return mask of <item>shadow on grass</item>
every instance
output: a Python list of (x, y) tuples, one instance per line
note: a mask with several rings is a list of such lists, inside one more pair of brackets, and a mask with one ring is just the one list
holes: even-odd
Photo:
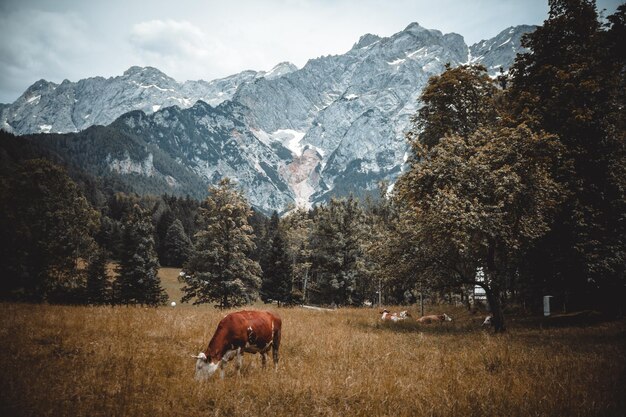
[(405, 321), (394, 322), (382, 321), (373, 323), (370, 321), (356, 321), (351, 323), (357, 327), (367, 331), (372, 331), (372, 330), (397, 333), (418, 333), (444, 335), (453, 335), (473, 333), (481, 331), (481, 327), (477, 327), (472, 323), (459, 323), (449, 322), (445, 323), (423, 324), (419, 323), (413, 320), (403, 320)]

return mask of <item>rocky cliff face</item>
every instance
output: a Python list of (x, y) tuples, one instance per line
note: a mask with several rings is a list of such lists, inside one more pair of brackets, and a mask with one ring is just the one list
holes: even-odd
[(41, 133), (63, 133), (81, 131), (92, 125), (107, 125), (123, 114), (135, 110), (152, 113), (169, 106), (190, 107), (200, 100), (215, 106), (226, 100), (231, 99), (238, 87), (242, 84), (266, 75), (273, 79), (298, 69), (290, 63), (281, 63), (268, 72), (245, 71), (228, 77), (207, 82), (202, 80), (179, 83), (153, 67), (131, 67), (121, 76), (108, 78), (98, 77), (84, 79), (74, 83), (66, 80), (59, 84), (41, 80), (29, 87), (26, 92), (13, 103), (0, 110), (1, 124), (5, 130), (18, 134)]
[[(289, 204), (310, 205), (335, 195), (362, 194), (377, 187), (381, 179), (393, 183), (402, 170), (408, 150), (404, 135), (409, 126), (409, 120), (419, 106), (419, 96), (429, 77), (441, 73), (446, 64), (483, 63), (493, 75), (502, 67), (507, 70), (520, 50), (519, 37), (535, 28), (527, 26), (506, 29), (494, 38), (468, 47), (460, 35), (427, 29), (413, 22), (402, 31), (386, 38), (370, 34), (363, 35), (346, 54), (311, 59), (301, 70), (285, 62), (266, 72), (245, 71), (227, 78), (211, 81), (190, 81), (180, 84), (154, 68), (131, 67), (123, 76), (106, 79), (98, 77), (72, 83), (65, 81), (59, 85), (41, 80), (29, 88), (15, 103), (0, 109), (4, 128), (18, 133), (67, 132), (81, 130), (93, 124), (107, 124), (119, 117), (111, 126), (142, 139), (160, 149), (208, 183), (213, 183), (225, 175), (239, 181), (253, 204), (266, 210), (285, 210)], [(136, 175), (146, 169), (145, 161), (122, 160), (111, 161), (111, 169), (133, 168)]]
[(507, 71), (513, 65), (516, 54), (525, 51), (521, 47), (521, 39), (523, 35), (534, 31), (536, 27), (527, 25), (521, 25), (514, 27), (510, 27), (499, 33), (496, 37), (478, 42), (470, 47), (471, 62), (480, 63), (486, 67), (490, 75), (497, 75), (502, 67), (503, 71)]

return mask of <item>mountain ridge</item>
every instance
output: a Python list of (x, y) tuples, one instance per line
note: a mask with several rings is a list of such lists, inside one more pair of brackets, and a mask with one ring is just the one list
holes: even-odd
[[(162, 182), (163, 193), (190, 188), (180, 181), (209, 184), (225, 176), (238, 180), (253, 204), (265, 210), (283, 211), (294, 204), (308, 206), (350, 193), (361, 195), (376, 189), (380, 181), (394, 182), (403, 169), (408, 149), (404, 134), (419, 106), (419, 97), (429, 78), (442, 72), (448, 63), (453, 66), (474, 63), (489, 65), (489, 73), (494, 76), (500, 68), (507, 70), (520, 50), (520, 37), (535, 27), (528, 26), (507, 28), (493, 38), (468, 46), (461, 35), (425, 28), (413, 22), (403, 30), (386, 38), (366, 33), (346, 53), (312, 58), (300, 69), (289, 63), (280, 63), (267, 72), (246, 71), (209, 82), (201, 80), (179, 83), (154, 67), (129, 67), (121, 77), (94, 77), (74, 83), (67, 81), (57, 84), (41, 80), (35, 83), (14, 103), (0, 108), (2, 125), (26, 132), (54, 132), (64, 125), (79, 131), (91, 121), (112, 119), (106, 125), (115, 131), (141, 139), (145, 146), (160, 150), (159, 158), (181, 165), (193, 182), (159, 170), (145, 155), (139, 160), (132, 160), (133, 152), (104, 159), (109, 171), (131, 179), (140, 174)], [(103, 94), (97, 91), (105, 86), (109, 87)]]

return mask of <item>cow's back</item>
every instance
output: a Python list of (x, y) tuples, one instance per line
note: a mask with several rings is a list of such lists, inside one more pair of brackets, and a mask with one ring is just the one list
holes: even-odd
[(280, 335), (280, 332), (282, 323), (280, 318), (276, 315), (267, 311), (251, 311), (245, 310), (232, 313), (226, 316), (220, 323), (225, 322), (224, 325), (233, 330), (235, 338), (241, 345), (247, 345), (262, 347), (268, 346), (269, 342), (274, 341), (276, 334)]

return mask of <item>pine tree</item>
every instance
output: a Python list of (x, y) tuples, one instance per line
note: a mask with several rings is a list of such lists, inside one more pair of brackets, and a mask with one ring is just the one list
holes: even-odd
[(253, 231), (248, 221), (252, 211), (245, 198), (228, 178), (221, 180), (217, 187), (209, 187), (209, 195), (199, 211), (205, 228), (197, 234), (195, 249), (185, 266), (186, 275), (181, 279), (185, 281), (183, 302), (194, 299), (194, 304), (214, 302), (222, 309), (251, 302), (257, 298), (261, 280), (261, 269), (258, 262), (252, 260), (249, 255), (254, 248)]
[(46, 300), (61, 301), (69, 294), (84, 288), (84, 275), (77, 265), (80, 258), (87, 259), (95, 246), (94, 237), (99, 227), (99, 215), (89, 204), (76, 185), (62, 168), (46, 160), (36, 159), (23, 162), (13, 177), (2, 185), (0, 192), (0, 235), (2, 260), (0, 277), (1, 293), (6, 296), (10, 294), (26, 299), (38, 301)]
[(285, 238), (288, 253), (290, 254), (293, 273), (293, 289), (292, 294), (293, 302), (307, 302), (307, 290), (309, 279), (311, 264), (311, 254), (310, 243), (312, 231), (312, 222), (309, 211), (300, 208), (294, 210), (284, 217), (281, 222)]
[(107, 271), (106, 270), (108, 258), (106, 251), (102, 249), (100, 249), (93, 254), (89, 262), (87, 273), (87, 280), (86, 289), (87, 303), (92, 304), (106, 304), (110, 299), (110, 288)]
[(180, 267), (186, 262), (192, 250), (192, 242), (185, 232), (181, 220), (175, 219), (168, 229), (163, 242), (163, 257), (165, 265)]
[(363, 253), (362, 240), (362, 227), (363, 213), (356, 200), (351, 197), (347, 200), (339, 200), (331, 199), (328, 206), (319, 208), (314, 219), (314, 226), (311, 238), (312, 262), (311, 270), (312, 286), (311, 291), (312, 299), (320, 303), (350, 304), (360, 304), (364, 295), (358, 291), (359, 282), (363, 277), (363, 271), (361, 263)]
[(163, 303), (167, 300), (167, 296), (161, 285), (158, 275), (159, 265), (155, 250), (154, 237), (154, 230), (149, 213), (136, 204), (124, 220), (122, 255), (118, 269), (118, 276), (116, 282), (117, 301), (124, 304), (158, 305)]
[(298, 300), (292, 300), (293, 268), (292, 261), (287, 251), (287, 246), (283, 236), (283, 232), (278, 228), (273, 234), (270, 247), (267, 253), (267, 260), (265, 263), (265, 269), (263, 269), (263, 279), (261, 289), (261, 297), (263, 301), (276, 300), (278, 304), (283, 303), (288, 304)]
[(260, 235), (256, 237), (256, 250), (259, 260), (258, 261), (262, 271), (262, 282), (260, 290), (260, 298), (265, 302), (276, 299), (271, 294), (273, 290), (273, 285), (274, 278), (272, 275), (272, 267), (270, 259), (271, 252), (274, 239), (279, 230), (279, 226), (280, 220), (277, 212), (275, 210), (268, 221), (263, 222)]

